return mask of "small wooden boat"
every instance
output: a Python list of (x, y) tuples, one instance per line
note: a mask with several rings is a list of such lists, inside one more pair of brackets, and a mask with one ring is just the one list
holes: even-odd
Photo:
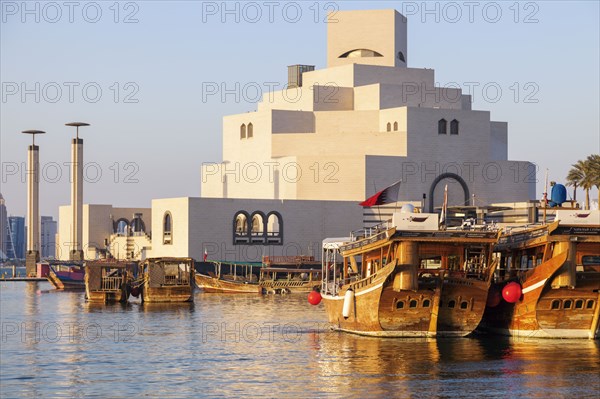
[[(405, 210), (400, 213), (394, 213), (392, 220), (381, 225), (355, 232), (347, 241), (333, 242), (329, 240), (324, 241), (322, 298), (330, 323), (338, 330), (364, 335), (383, 337), (413, 337), (466, 336), (475, 330), (482, 318), (491, 281), (497, 262), (492, 259), (492, 249), (499, 236), (499, 231), (487, 230), (474, 231), (454, 230), (438, 230), (438, 214), (413, 213)], [(340, 256), (344, 261), (340, 264), (338, 260)]]
[[(194, 260), (191, 258), (176, 258), (164, 257), (162, 258), (150, 258), (145, 260), (140, 266), (140, 277), (143, 281), (142, 288), (142, 298), (143, 302), (188, 302), (193, 301), (193, 289), (195, 269), (194, 268)], [(132, 292), (138, 287), (133, 285)]]
[(260, 277), (259, 282), (260, 292), (264, 294), (273, 294), (306, 293), (319, 288), (321, 284), (321, 269), (291, 268), (269, 267), (263, 267), (260, 271)]
[(245, 263), (214, 261), (202, 262), (197, 265), (195, 279), (197, 286), (207, 292), (234, 293), (258, 293), (260, 289), (258, 282), (262, 263)]
[[(564, 210), (558, 209), (553, 223), (516, 227), (502, 235), (495, 249), (500, 257), (500, 265), (480, 329), (506, 335), (529, 337), (562, 338), (599, 338), (600, 294), (600, 211)], [(503, 299), (499, 293), (505, 291), (508, 283), (517, 283), (518, 296), (516, 302), (510, 303)]]
[(121, 302), (126, 302), (129, 296), (129, 283), (135, 276), (137, 266), (134, 262), (111, 261), (89, 261), (85, 263), (85, 279), (86, 299), (90, 302), (102, 303)]
[(58, 263), (56, 264), (49, 264), (49, 269), (47, 279), (56, 289), (63, 290), (85, 290), (85, 282), (84, 280), (85, 270), (83, 266), (79, 264)]

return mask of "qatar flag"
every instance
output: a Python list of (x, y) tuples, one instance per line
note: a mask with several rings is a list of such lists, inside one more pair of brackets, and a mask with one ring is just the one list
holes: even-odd
[(400, 184), (401, 182), (399, 181), (377, 193), (359, 204), (364, 207), (369, 207), (373, 206), (380, 205), (397, 202), (398, 200)]

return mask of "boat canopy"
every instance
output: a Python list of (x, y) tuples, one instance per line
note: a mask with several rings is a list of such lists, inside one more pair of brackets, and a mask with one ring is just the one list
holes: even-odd
[(338, 249), (343, 245), (348, 243), (352, 241), (353, 240), (349, 237), (338, 237), (334, 238), (327, 238), (323, 240), (322, 245), (323, 249)]

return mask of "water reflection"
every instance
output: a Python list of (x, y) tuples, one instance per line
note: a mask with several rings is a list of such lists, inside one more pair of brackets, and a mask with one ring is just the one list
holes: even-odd
[[(411, 398), (434, 397), (597, 397), (600, 353), (598, 341), (557, 341), (478, 337), (466, 339), (378, 339), (329, 331), (322, 306), (310, 307), (304, 295), (275, 296), (196, 294), (195, 303), (173, 304), (145, 304), (139, 303), (102, 305), (86, 303), (82, 292), (55, 292), (47, 284), (13, 283), (2, 287), (0, 294), (2, 332), (0, 397), (136, 397), (140, 396), (169, 397), (209, 396), (216, 397), (264, 396), (269, 397), (402, 397)], [(39, 323), (41, 334), (20, 331), (22, 322)]]

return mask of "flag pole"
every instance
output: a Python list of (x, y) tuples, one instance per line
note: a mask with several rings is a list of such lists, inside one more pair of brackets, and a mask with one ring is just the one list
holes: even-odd
[[(380, 207), (378, 204), (377, 206), (379, 222), (378, 224), (381, 224), (382, 223), (381, 218), (380, 211)], [(377, 193), (376, 185), (374, 180), (373, 179), (373, 184), (375, 193)]]

